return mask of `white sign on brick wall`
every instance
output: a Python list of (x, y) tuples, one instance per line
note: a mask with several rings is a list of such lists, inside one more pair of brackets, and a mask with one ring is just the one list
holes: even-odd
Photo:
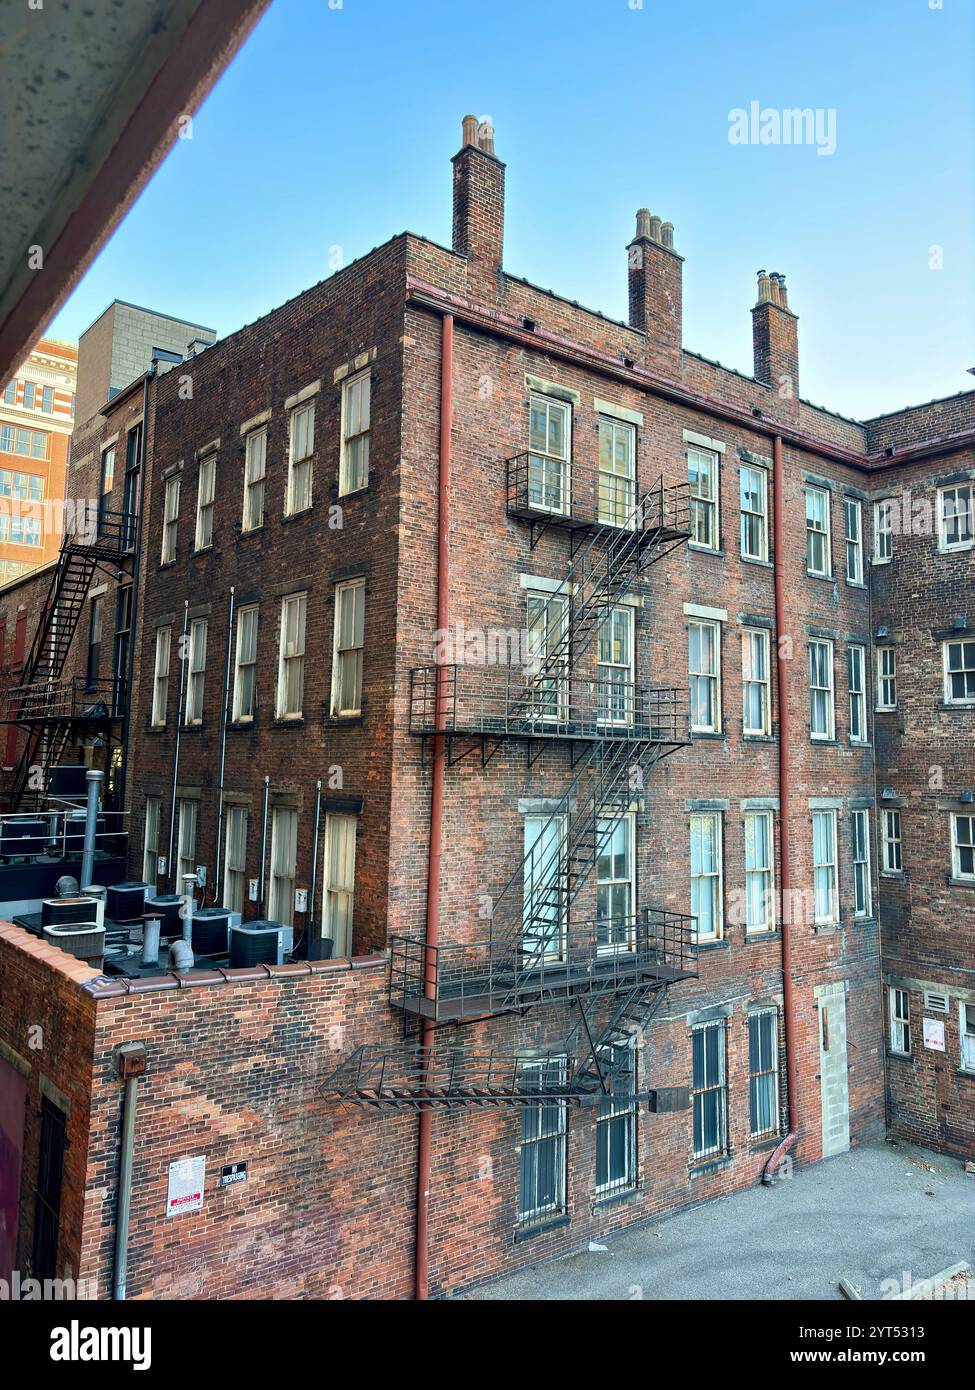
[(169, 1170), (167, 1205), (167, 1216), (171, 1217), (202, 1210), (205, 1172), (205, 1156), (198, 1156), (170, 1163)]
[(945, 1026), (943, 1020), (923, 1018), (923, 1041), (925, 1048), (945, 1052)]

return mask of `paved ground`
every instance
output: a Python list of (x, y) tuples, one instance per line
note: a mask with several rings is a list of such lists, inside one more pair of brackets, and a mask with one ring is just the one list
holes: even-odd
[(772, 1188), (754, 1188), (606, 1239), (608, 1253), (584, 1252), (532, 1267), (467, 1294), (470, 1300), (628, 1300), (641, 1296), (646, 1299), (842, 1299), (836, 1283), (844, 1275), (868, 1298), (880, 1298), (882, 1280), (901, 1279), (906, 1269), (915, 1283), (965, 1259), (975, 1265), (975, 1176), (966, 1174), (962, 1163), (904, 1144), (880, 1143), (796, 1171), (795, 1177)]

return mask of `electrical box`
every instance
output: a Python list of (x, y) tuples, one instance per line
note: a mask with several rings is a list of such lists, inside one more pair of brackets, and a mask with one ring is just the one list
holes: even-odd
[(690, 1086), (679, 1086), (678, 1087), (660, 1088), (654, 1090), (649, 1101), (649, 1110), (656, 1114), (673, 1113), (689, 1109), (691, 1104)]
[(294, 895), (294, 908), (297, 913), (304, 913), (307, 911), (307, 902), (308, 894), (306, 889), (296, 889)]
[(147, 1053), (145, 1045), (141, 1043), (125, 1043), (118, 1050), (118, 1062), (119, 1074), (122, 1079), (128, 1079), (142, 1075), (147, 1069)]

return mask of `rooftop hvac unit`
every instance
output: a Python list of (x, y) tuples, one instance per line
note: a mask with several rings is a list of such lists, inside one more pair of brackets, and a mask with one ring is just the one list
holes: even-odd
[(0, 855), (11, 858), (25, 858), (42, 854), (49, 837), (48, 827), (43, 820), (21, 820), (5, 820), (0, 827)]
[(80, 924), (76, 925), (66, 925), (44, 926), (43, 933), (45, 941), (99, 969), (103, 966), (104, 956), (105, 929), (92, 924)]
[(67, 798), (87, 798), (87, 788), (86, 769), (85, 765), (58, 765), (50, 771), (48, 783), (48, 793), (52, 796)]
[(90, 895), (77, 895), (77, 896), (43, 899), (41, 903), (41, 928), (83, 924), (98, 924), (98, 901)]
[[(79, 854), (83, 853), (86, 817), (84, 811), (69, 812), (65, 817), (64, 828), (64, 846), (66, 854)], [(103, 817), (99, 816), (96, 821), (96, 850), (102, 844), (106, 830), (106, 825)]]
[(174, 894), (168, 894), (145, 899), (145, 911), (158, 913), (162, 918), (160, 930), (160, 935), (165, 938), (170, 937), (182, 936), (183, 925), (180, 913), (183, 903), (182, 896)]
[(227, 909), (215, 907), (195, 909), (192, 920), (192, 947), (194, 954), (199, 956), (226, 955), (229, 947), (229, 938), (233, 914)]
[(131, 881), (107, 887), (106, 912), (109, 919), (121, 923), (140, 921), (145, 911), (146, 895), (150, 888), (150, 884), (139, 881)]
[(230, 967), (241, 967), (262, 964), (283, 964), (286, 956), (293, 948), (293, 929), (280, 923), (260, 919), (232, 928), (230, 935)]

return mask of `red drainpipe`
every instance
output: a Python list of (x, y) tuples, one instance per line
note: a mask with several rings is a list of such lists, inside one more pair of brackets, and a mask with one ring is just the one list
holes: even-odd
[(772, 1184), (781, 1159), (797, 1143), (799, 1128), (798, 1117), (799, 1087), (795, 1030), (792, 948), (792, 922), (786, 919), (791, 909), (791, 867), (789, 846), (791, 755), (791, 731), (788, 698), (788, 661), (782, 639), (786, 624), (784, 562), (784, 484), (781, 436), (775, 436), (773, 442), (774, 591), (779, 713), (779, 745), (778, 782), (780, 817), (779, 853), (780, 861), (780, 919), (784, 1006), (784, 1022), (788, 1101), (789, 1132), (771, 1154), (763, 1170), (762, 1182)]
[[(451, 470), (453, 315), (445, 315), (442, 321), (439, 445), (437, 594), (437, 630), (444, 633), (449, 624), (449, 538)], [(440, 668), (437, 675), (427, 886), (426, 945), (435, 949), (439, 943), (440, 905), (445, 760), (443, 731), (446, 725), (446, 668)], [(429, 1295), (429, 1208), (433, 1111), (424, 1107), (419, 1112), (414, 1290), (416, 1300), (425, 1301)], [(436, 953), (432, 950), (427, 957), (425, 972), (425, 994), (429, 999), (435, 996)], [(433, 1020), (423, 1020), (421, 1039), (423, 1047), (431, 1047), (434, 1040)]]

